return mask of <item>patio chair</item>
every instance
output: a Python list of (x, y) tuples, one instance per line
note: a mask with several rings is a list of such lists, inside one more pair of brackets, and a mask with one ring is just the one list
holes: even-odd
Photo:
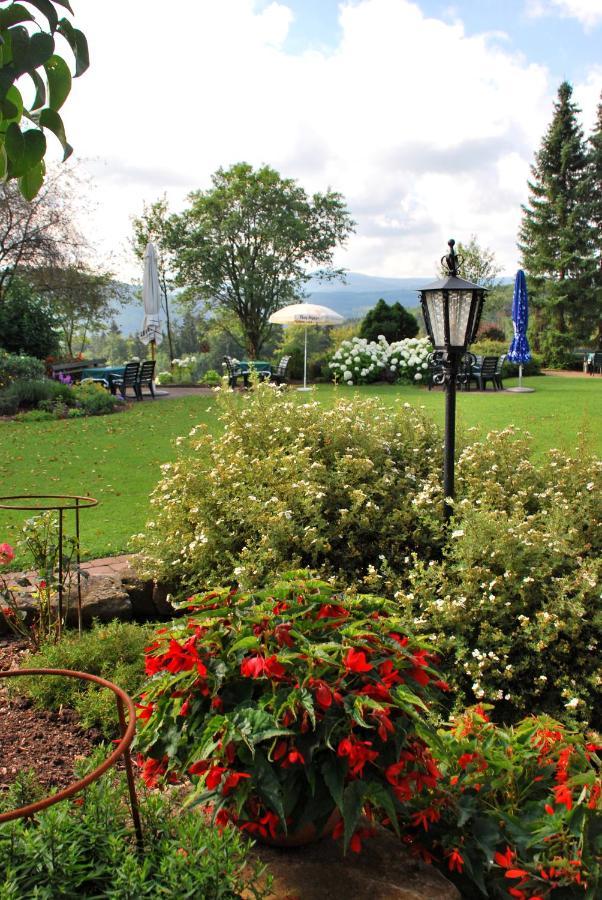
[(143, 400), (142, 387), (147, 386), (153, 399), (155, 398), (154, 387), (153, 382), (154, 372), (156, 364), (156, 360), (146, 360), (141, 364), (138, 379), (139, 394), (138, 399)]
[(495, 382), (497, 386), (500, 390), (504, 390), (502, 378), (503, 378), (503, 368), (505, 361), (507, 357), (507, 354), (502, 354), (498, 359), (495, 375)]
[(233, 388), (237, 387), (237, 379), (242, 376), (243, 380), (243, 386), (249, 388), (249, 371), (241, 369), (240, 367), (235, 364), (232, 358), (228, 356), (224, 356), (224, 364), (227, 370), (229, 386)]
[(123, 399), (126, 399), (127, 388), (130, 387), (133, 389), (136, 399), (140, 400), (142, 399), (138, 380), (140, 364), (136, 362), (126, 364), (123, 375), (119, 376), (113, 376), (110, 381), (110, 390), (114, 396), (118, 388)]
[(279, 385), (287, 381), (287, 369), (291, 356), (283, 356), (281, 359), (277, 367), (271, 374), (270, 380)]
[(496, 375), (498, 360), (498, 356), (484, 356), (480, 365), (478, 364), (472, 369), (471, 380), (476, 380), (478, 385), (478, 390), (486, 390), (486, 385), (489, 380), (492, 383), (495, 391), (497, 391), (498, 387)]

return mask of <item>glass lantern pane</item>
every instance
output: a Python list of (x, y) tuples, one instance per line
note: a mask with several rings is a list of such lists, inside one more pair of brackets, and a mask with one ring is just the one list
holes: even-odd
[(449, 291), (449, 315), (450, 337), (450, 346), (461, 347), (465, 346), (469, 316), (471, 308), (472, 291)]
[(426, 294), (426, 302), (434, 340), (435, 347), (445, 347), (445, 342), (444, 320), (443, 309), (443, 295), (441, 291), (427, 291)]

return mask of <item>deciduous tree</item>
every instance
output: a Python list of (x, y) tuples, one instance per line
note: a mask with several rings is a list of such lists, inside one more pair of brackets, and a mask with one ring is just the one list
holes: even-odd
[(243, 329), (249, 355), (256, 358), (270, 331), (269, 316), (278, 309), (301, 298), (303, 285), (310, 277), (307, 270), (309, 266), (319, 267), (318, 276), (329, 278), (340, 274), (332, 265), (334, 250), (343, 243), (354, 227), (341, 195), (331, 190), (310, 196), (292, 179), (284, 178), (268, 165), (255, 170), (247, 163), (239, 163), (226, 170), (220, 169), (212, 176), (212, 186), (209, 190), (193, 192), (189, 197), (190, 205), (182, 214), (171, 218), (169, 241), (174, 252), (179, 284), (188, 286), (194, 296), (203, 299), (216, 312), (223, 311), (235, 315)]
[(382, 297), (373, 309), (369, 310), (362, 322), (359, 334), (362, 338), (372, 341), (378, 340), (379, 335), (383, 335), (389, 343), (401, 340), (405, 338), (413, 338), (418, 334), (419, 326), (415, 317), (398, 302), (389, 305)]

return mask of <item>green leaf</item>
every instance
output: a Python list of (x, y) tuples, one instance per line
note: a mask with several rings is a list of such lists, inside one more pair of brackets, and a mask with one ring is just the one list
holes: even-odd
[(46, 101), (46, 87), (44, 81), (36, 70), (32, 69), (27, 73), (31, 78), (34, 84), (36, 91), (34, 100), (31, 106), (31, 110), (32, 112), (43, 107)]
[(27, 200), (31, 201), (37, 194), (43, 183), (45, 171), (45, 167), (43, 161), (28, 169), (28, 171), (19, 179), (20, 189), (22, 194)]
[(387, 788), (383, 785), (375, 783), (370, 785), (369, 793), (369, 797), (372, 802), (383, 809), (390, 820), (391, 824), (398, 836), (400, 836), (400, 832), (397, 814), (394, 802)]
[(286, 825), (281, 786), (274, 772), (272, 764), (271, 765), (262, 751), (258, 751), (255, 757), (254, 763), (255, 771), (255, 782), (258, 793), (271, 809), (278, 814), (286, 830)]
[(346, 852), (352, 836), (357, 826), (362, 811), (364, 799), (366, 793), (367, 785), (362, 781), (357, 780), (350, 783), (345, 790), (343, 797), (342, 813), (344, 821), (344, 851)]
[(45, 108), (39, 115), (37, 120), (39, 125), (47, 128), (54, 133), (60, 142), (64, 151), (63, 162), (73, 153), (73, 149), (67, 140), (62, 120), (59, 114), (50, 108)]
[(4, 144), (4, 140), (0, 137), (0, 180), (4, 180), (6, 176), (7, 170), (7, 157), (6, 150)]
[(47, 18), (51, 31), (55, 31), (58, 24), (58, 16), (53, 4), (48, 0), (27, 0), (25, 1), (36, 8)]
[(235, 654), (237, 651), (260, 647), (260, 643), (259, 639), (253, 635), (249, 635), (236, 641), (230, 648), (227, 655)]
[(336, 757), (328, 757), (322, 765), (321, 769), (324, 780), (333, 799), (339, 809), (342, 810), (343, 806), (344, 772), (344, 767), (338, 762)]
[(30, 39), (26, 58), (21, 69), (22, 72), (37, 68), (47, 62), (52, 56), (54, 52), (54, 40), (51, 35), (41, 32), (33, 34)]
[(31, 129), (23, 133), (24, 144), (22, 162), (26, 169), (33, 167), (43, 160), (46, 150), (46, 139), (42, 131), (37, 129)]
[(16, 162), (20, 160), (23, 154), (24, 148), (24, 139), (19, 125), (13, 122), (8, 127), (6, 131), (5, 142), (5, 147), (8, 158), (11, 162)]
[(34, 18), (28, 10), (19, 3), (13, 3), (11, 6), (4, 10), (0, 10), (0, 26), (6, 28), (24, 21), (35, 21)]
[(55, 53), (44, 66), (48, 78), (49, 96), (49, 107), (58, 112), (70, 93), (72, 80), (69, 68), (63, 59)]
[(89, 55), (87, 41), (84, 34), (79, 30), (74, 28), (68, 20), (64, 18), (60, 20), (57, 31), (64, 36), (69, 44), (74, 55), (76, 64), (75, 77), (78, 77), (86, 71), (89, 66)]

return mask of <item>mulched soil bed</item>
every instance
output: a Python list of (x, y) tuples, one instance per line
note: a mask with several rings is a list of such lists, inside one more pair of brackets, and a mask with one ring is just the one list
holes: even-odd
[[(52, 712), (36, 709), (28, 698), (9, 695), (7, 688), (9, 679), (0, 679), (0, 792), (4, 792), (15, 780), (18, 773), (33, 770), (40, 783), (49, 789), (61, 789), (74, 782), (74, 762), (90, 756), (100, 739), (100, 734), (96, 729), (83, 730), (78, 725), (75, 711), (68, 709)], [(22, 667), (27, 646), (23, 643), (6, 638), (0, 638), (0, 671)], [(19, 679), (12, 679), (11, 684), (15, 683)]]

